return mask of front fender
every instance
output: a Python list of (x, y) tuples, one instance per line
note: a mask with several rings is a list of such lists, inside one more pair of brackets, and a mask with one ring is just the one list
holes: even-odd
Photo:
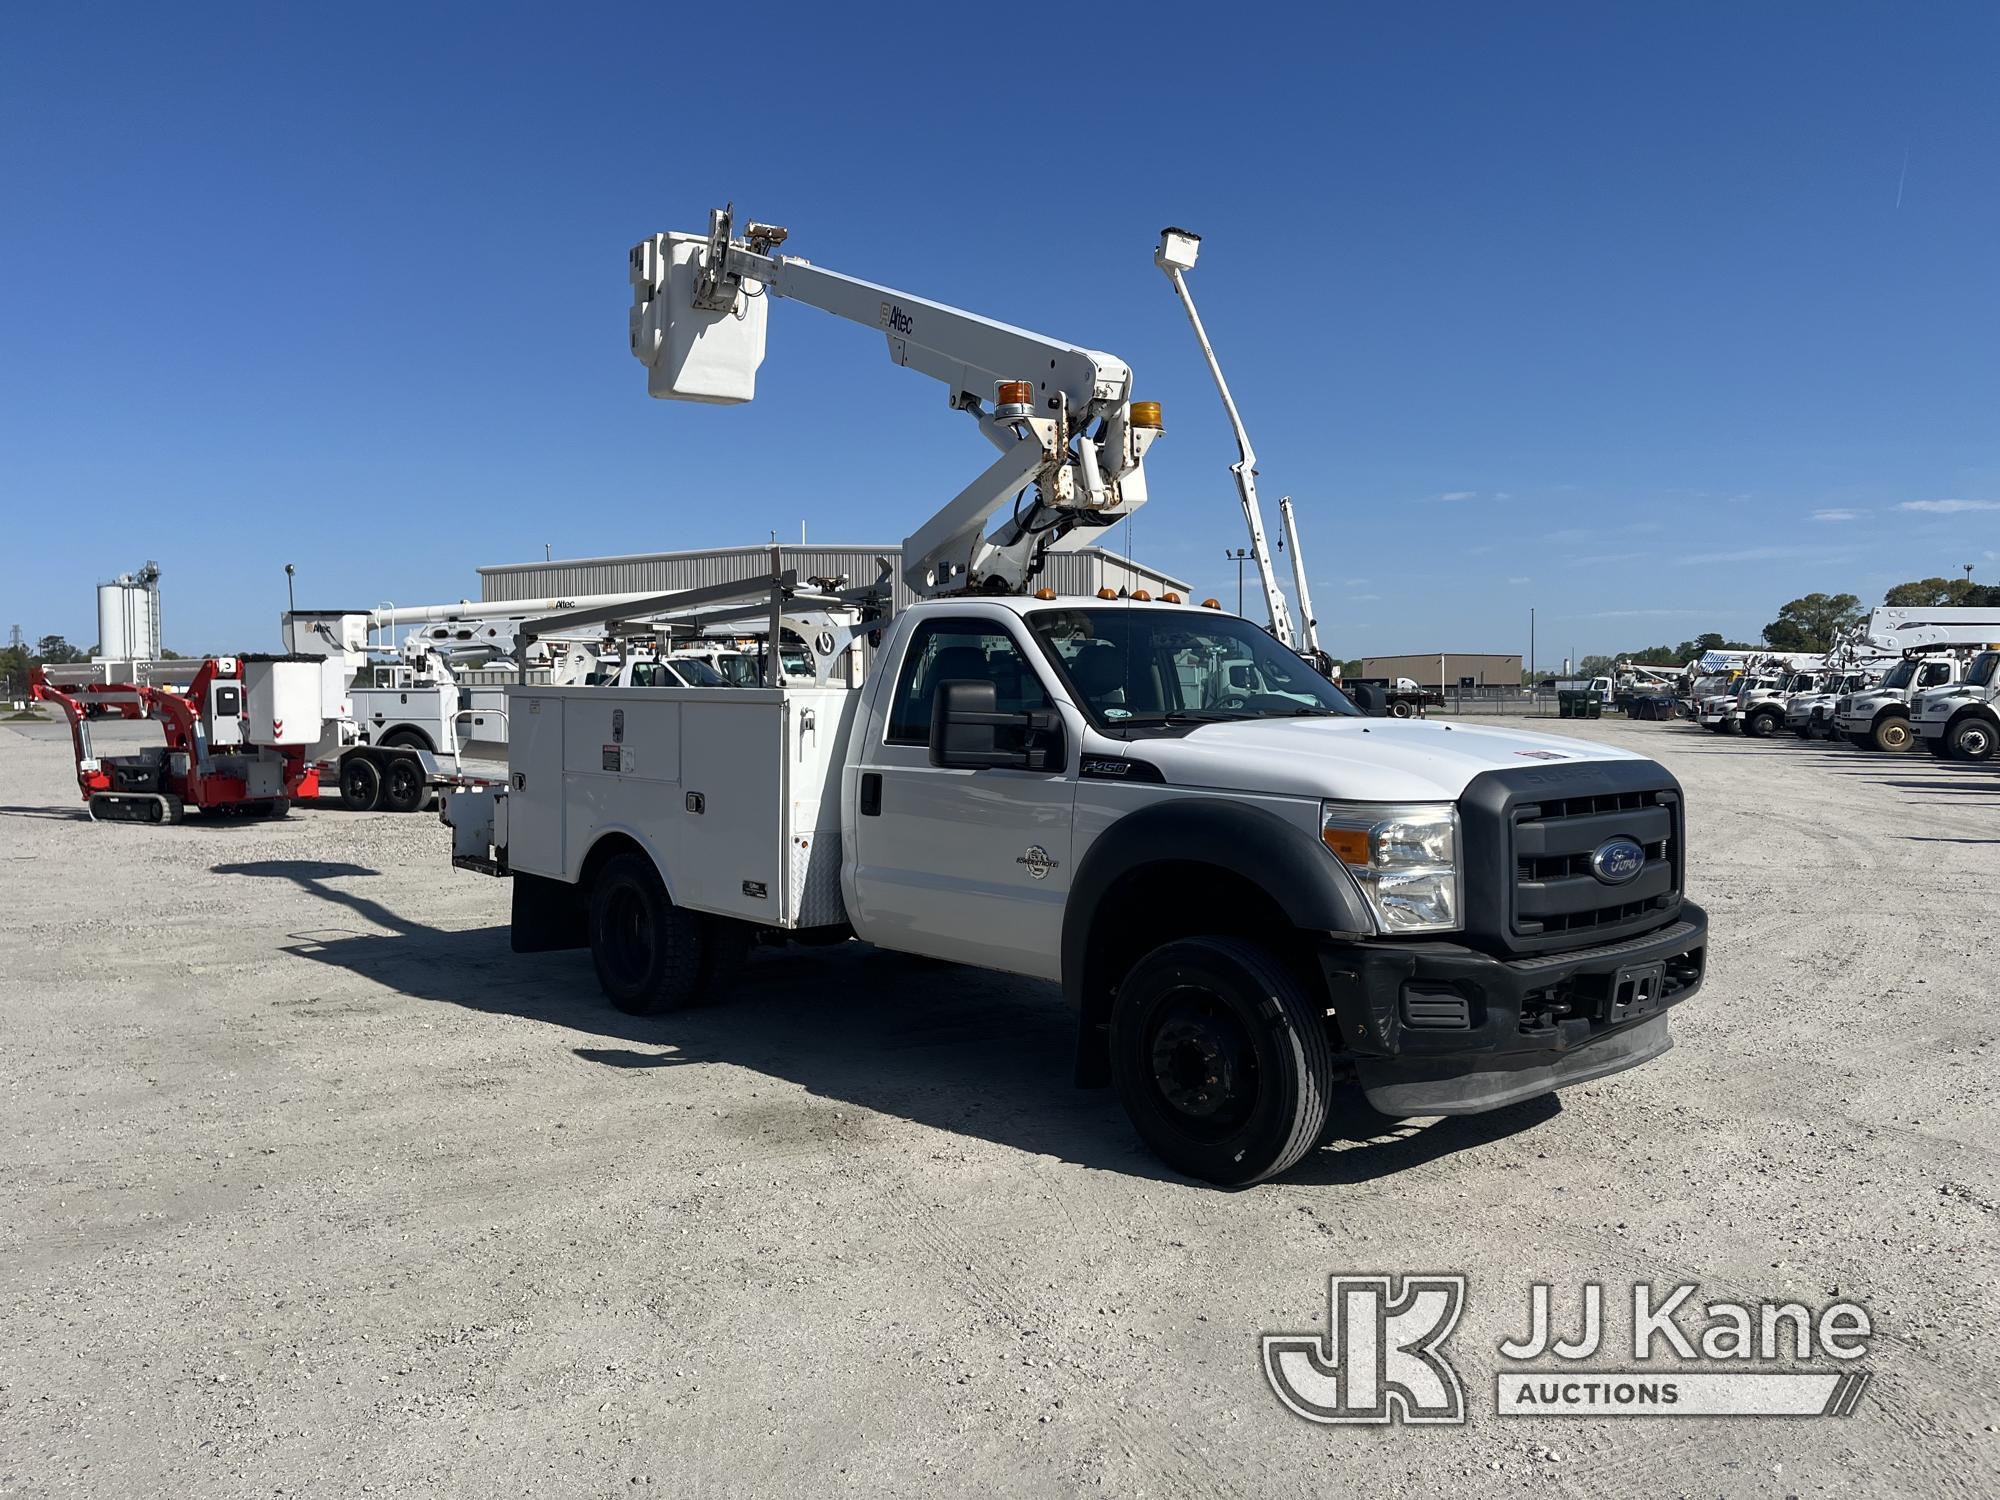
[(1062, 938), (1062, 971), (1065, 996), (1079, 1011), (1084, 1008), (1090, 940), (1099, 906), (1122, 879), (1150, 865), (1194, 862), (1224, 869), (1264, 891), (1298, 930), (1371, 936), (1376, 930), (1363, 896), (1343, 867), (1317, 839), (1265, 809), (1238, 802), (1199, 798), (1157, 802), (1122, 817), (1098, 835), (1078, 867), (1065, 909)]

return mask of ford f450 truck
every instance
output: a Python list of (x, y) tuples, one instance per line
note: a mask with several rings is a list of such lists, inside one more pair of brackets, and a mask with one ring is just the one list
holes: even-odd
[(1681, 787), (1657, 762), (1605, 745), (1450, 722), (1367, 718), (1300, 657), (1245, 620), (1213, 608), (1145, 600), (973, 595), (924, 599), (888, 618), (862, 686), (673, 689), (517, 687), (510, 695), (509, 781), (449, 798), (455, 863), (512, 877), (512, 945), (521, 952), (588, 947), (603, 991), (622, 1010), (649, 1014), (715, 997), (750, 940), (844, 940), (1057, 982), (1075, 1015), (1078, 1082), (1115, 1085), (1142, 1139), (1176, 1170), (1221, 1184), (1244, 1185), (1285, 1171), (1319, 1140), (1336, 1087), (1355, 1082), (1377, 1110), (1400, 1117), (1485, 1111), (1637, 1065), (1668, 1049), (1670, 1012), (1701, 987), (1707, 950), (1706, 914), (1684, 896), (1688, 854)]

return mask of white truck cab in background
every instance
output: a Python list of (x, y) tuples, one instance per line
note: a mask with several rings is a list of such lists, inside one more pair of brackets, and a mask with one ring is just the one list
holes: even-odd
[(2000, 737), (2000, 671), (2000, 649), (1988, 649), (1973, 659), (1959, 683), (1922, 691), (1911, 699), (1910, 717), (1913, 730), (1926, 749), (1938, 757), (1978, 762), (1992, 759)]
[[(1703, 982), (1707, 917), (1685, 898), (1685, 821), (1679, 786), (1659, 764), (1610, 746), (1458, 724), (1364, 718), (1305, 661), (1238, 616), (1170, 603), (971, 595), (923, 600), (887, 621), (862, 687), (514, 689), (507, 785), (458, 791), (445, 806), (457, 864), (513, 878), (513, 943), (520, 952), (588, 946), (606, 995), (628, 1011), (668, 1010), (721, 992), (750, 942), (863, 940), (890, 949), (1058, 982), (1076, 1014), (1078, 1080), (1115, 1083), (1142, 1138), (1177, 1170), (1226, 1184), (1280, 1173), (1315, 1143), (1344, 1080), (1395, 1116), (1482, 1111), (1643, 1062), (1670, 1046), (1668, 1014)], [(1221, 667), (1250, 660), (1256, 690)]]

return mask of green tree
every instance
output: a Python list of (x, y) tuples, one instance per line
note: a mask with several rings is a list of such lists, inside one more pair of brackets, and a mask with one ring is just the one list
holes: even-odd
[(1932, 577), (1899, 584), (1889, 589), (1884, 596), (1884, 604), (1893, 607), (1992, 607), (2000, 604), (2000, 586), (1973, 584), (1969, 578)]
[(87, 656), (72, 646), (59, 634), (50, 634), (42, 637), (36, 644), (33, 654), (34, 658), (45, 664), (55, 665), (76, 663), (88, 660)]
[(1792, 652), (1822, 652), (1830, 648), (1837, 638), (1861, 621), (1864, 611), (1858, 596), (1844, 593), (1831, 595), (1816, 592), (1788, 602), (1781, 607), (1778, 618), (1763, 629), (1764, 642), (1774, 649)]

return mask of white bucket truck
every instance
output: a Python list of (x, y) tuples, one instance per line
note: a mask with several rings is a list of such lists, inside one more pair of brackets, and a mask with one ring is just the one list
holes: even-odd
[(806, 300), (884, 331), (893, 359), (941, 378), (1002, 457), (904, 546), (917, 603), (890, 615), (884, 587), (843, 591), (849, 631), (871, 654), (855, 685), (699, 690), (517, 687), (511, 694), (508, 781), (449, 798), (455, 863), (512, 877), (513, 945), (521, 952), (587, 947), (610, 1001), (629, 1012), (667, 1011), (718, 993), (749, 941), (844, 940), (1050, 980), (1075, 1010), (1078, 1082), (1115, 1085), (1141, 1137), (1174, 1169), (1222, 1184), (1248, 1184), (1286, 1170), (1320, 1138), (1335, 1089), (1356, 1082), (1376, 1108), (1399, 1117), (1484, 1111), (1642, 1063), (1669, 1048), (1669, 1013), (1703, 983), (1708, 919), (1685, 895), (1686, 823), (1680, 786), (1657, 762), (1610, 746), (1451, 723), (1368, 719), (1304, 660), (1245, 619), (1169, 597), (1061, 598), (1034, 583), (1041, 546), (1073, 527), (1116, 520), (1144, 501), (1142, 457), (1159, 425), (1118, 360), (769, 254), (784, 232), (753, 224), (741, 243), (722, 213), (707, 236), (660, 236), (634, 252), (634, 343), (659, 395), (747, 400), (772, 295)]

